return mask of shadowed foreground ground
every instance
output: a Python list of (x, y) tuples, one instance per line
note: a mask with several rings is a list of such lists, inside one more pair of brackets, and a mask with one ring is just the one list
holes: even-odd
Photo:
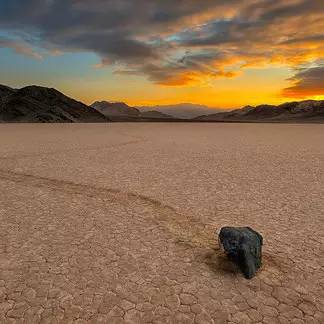
[[(277, 323), (324, 323), (323, 221), (324, 201), (324, 125), (214, 124), (165, 124), (62, 125), (0, 125), (0, 323)], [(222, 255), (214, 232), (226, 225), (250, 225), (264, 235), (264, 266), (255, 279), (247, 281)]]

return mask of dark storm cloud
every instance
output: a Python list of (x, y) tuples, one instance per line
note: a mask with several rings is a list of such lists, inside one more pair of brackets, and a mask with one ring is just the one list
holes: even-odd
[[(184, 84), (205, 74), (211, 77), (223, 76), (228, 77), (233, 75), (225, 65), (242, 62), (241, 67), (273, 61), (291, 62), (295, 64), (311, 53), (318, 49), (299, 48), (295, 51), (294, 46), (306, 40), (319, 43), (323, 41), (321, 36), (324, 6), (323, 0), (281, 0), (277, 1), (269, 0), (249, 1), (229, 0), (225, 1), (215, 0), (93, 0), (0, 0), (0, 32), (14, 36), (7, 44), (24, 54), (24, 48), (40, 48), (44, 50), (67, 52), (79, 51), (94, 52), (101, 58), (101, 66), (110, 64), (120, 73), (144, 74), (152, 81), (165, 84)], [(26, 50), (25, 54), (37, 57), (37, 52)]]
[[(276, 6), (264, 12), (260, 16), (260, 21), (270, 21), (272, 22), (281, 19), (288, 19), (286, 18), (315, 13), (324, 9), (324, 5), (322, 0), (305, 0), (297, 2), (293, 1), (282, 2), (281, 6)], [(270, 1), (270, 3), (277, 3), (274, 1)]]
[[(178, 34), (177, 43), (186, 46), (214, 46), (232, 43), (239, 45), (253, 42), (255, 43), (268, 42), (277, 38), (288, 37), (292, 43), (300, 32), (307, 34), (307, 27), (299, 25), (299, 30), (295, 30), (293, 34), (290, 31), (285, 34), (285, 30), (278, 30), (274, 33), (275, 28), (284, 25), (290, 26), (290, 18), (295, 19), (299, 19), (304, 18), (304, 23), (308, 23), (307, 19), (313, 15), (323, 18), (324, 14), (324, 2), (320, 0), (296, 2), (288, 4), (283, 1), (264, 1), (254, 2), (246, 7), (234, 17), (230, 19), (213, 21), (198, 27), (192, 28)], [(313, 33), (304, 38), (314, 37)], [(318, 22), (311, 21), (310, 24), (318, 24)]]
[(130, 26), (138, 24), (132, 16), (136, 16), (136, 11), (132, 13), (124, 8), (117, 5), (119, 1), (94, 1), (89, 5), (85, 5), (85, 1), (63, 1), (29, 0), (21, 4), (21, 1), (7, 1), (1, 2), (0, 9), (0, 27), (9, 29), (26, 34), (29, 33), (34, 36), (34, 42), (38, 42), (39, 46), (43, 46), (49, 48), (55, 48), (65, 51), (74, 51), (78, 50), (92, 51), (98, 54), (104, 59), (128, 59), (142, 57), (144, 58), (154, 56), (154, 48), (146, 43), (137, 40)]
[(283, 90), (283, 95), (287, 97), (306, 97), (316, 95), (324, 95), (324, 62), (321, 65), (304, 69), (300, 69), (293, 77), (289, 79), (294, 85)]
[[(94, 0), (90, 2), (83, 0), (27, 0), (23, 1), (15, 0), (2, 0), (0, 4), (0, 28), (15, 31), (27, 35), (33, 35), (33, 42), (38, 41), (39, 46), (53, 47), (63, 50), (83, 50), (92, 51), (98, 54), (105, 60), (130, 60), (140, 58), (148, 58), (157, 57), (157, 46), (154, 40), (161, 32), (170, 28), (182, 19), (192, 14), (196, 14), (214, 6), (221, 1), (206, 0), (202, 3), (194, 0), (186, 0), (172, 1), (166, 0), (154, 1), (139, 0), (135, 1), (131, 0)], [(149, 40), (150, 36), (154, 41)], [(231, 3), (236, 1), (228, 1)]]
[[(149, 34), (158, 27), (168, 28), (168, 24), (173, 24), (185, 17), (202, 12), (222, 2), (220, 1), (205, 0), (202, 3), (195, 0), (180, 0), (176, 1), (162, 0), (154, 0), (150, 1), (144, 0), (92, 0), (91, 2), (84, 0), (27, 0), (23, 1), (17, 0), (2, 0), (0, 3), (0, 25), (16, 28), (17, 27), (34, 28), (38, 29), (41, 33), (48, 34), (76, 29), (107, 32), (107, 30), (126, 31), (135, 35), (144, 31)], [(238, 1), (229, 1), (230, 4)]]
[(255, 28), (257, 26), (248, 22), (239, 21), (233, 20), (227, 21), (220, 21), (212, 22), (197, 28), (191, 30), (187, 30), (177, 35), (177, 43), (184, 46), (213, 46), (222, 45), (239, 41), (241, 38), (243, 41), (243, 33), (247, 31), (251, 27)]
[(304, 37), (296, 38), (292, 38), (286, 41), (282, 42), (282, 44), (290, 44), (307, 43), (324, 43), (324, 34), (321, 34), (317, 35), (311, 35)]
[[(50, 50), (71, 51), (90, 51), (100, 55), (103, 64), (130, 64), (132, 68), (137, 64), (140, 71), (147, 63), (162, 65), (155, 60), (163, 60), (167, 58), (172, 47), (163, 40), (162, 33), (170, 33), (183, 20), (194, 15), (198, 15), (218, 5), (222, 6), (222, 1), (208, 0), (203, 1), (189, 0), (172, 1), (168, 0), (154, 0), (150, 1), (144, 0), (94, 0), (90, 2), (85, 0), (27, 0), (23, 1), (15, 0), (2, 0), (0, 4), (0, 26), (2, 30), (14, 32), (22, 38), (24, 42), (28, 41), (34, 45)], [(239, 2), (235, 0), (229, 0), (226, 6)]]

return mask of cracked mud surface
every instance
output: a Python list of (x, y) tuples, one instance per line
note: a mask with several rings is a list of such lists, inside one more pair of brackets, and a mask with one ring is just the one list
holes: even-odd
[[(324, 282), (323, 259), (324, 171), (324, 125), (175, 124), (115, 124), (111, 125), (0, 125), (0, 323), (324, 323)], [(247, 281), (224, 256), (218, 245), (216, 233), (224, 225), (242, 226), (250, 225), (264, 236), (264, 255), (262, 269), (254, 279)]]

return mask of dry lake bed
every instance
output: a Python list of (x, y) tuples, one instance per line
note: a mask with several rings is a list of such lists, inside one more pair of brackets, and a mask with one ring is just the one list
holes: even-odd
[[(0, 323), (256, 323), (324, 323), (324, 125), (242, 124), (185, 124), (116, 123), (110, 124), (32, 125), (0, 125)], [(217, 232), (225, 225), (250, 225), (264, 236), (263, 266), (255, 278), (248, 280), (224, 257), (217, 240)]]

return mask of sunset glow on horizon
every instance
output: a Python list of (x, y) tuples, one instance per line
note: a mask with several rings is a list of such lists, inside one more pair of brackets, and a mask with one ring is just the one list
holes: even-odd
[(0, 5), (0, 52), (1, 84), (18, 87), (34, 84), (55, 88), (88, 104), (97, 100), (122, 101), (134, 106), (185, 103), (203, 104), (212, 107), (235, 108), (247, 105), (276, 104), (288, 101), (312, 99), (324, 99), (324, 2), (320, 0), (263, 0), (255, 1), (181, 0), (177, 1), (161, 0), (94, 0), (90, 2), (85, 0), (25, 0), (1, 0)]

